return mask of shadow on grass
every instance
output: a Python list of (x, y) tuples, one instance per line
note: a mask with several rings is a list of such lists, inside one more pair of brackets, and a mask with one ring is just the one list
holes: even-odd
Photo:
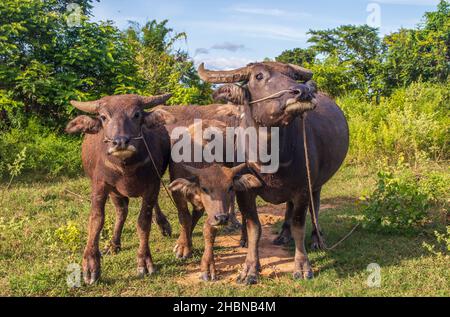
[[(311, 236), (311, 221), (307, 220), (306, 240), (307, 252), (314, 268), (318, 269), (320, 274), (332, 270), (341, 278), (355, 275), (366, 271), (368, 265), (375, 262), (382, 267), (399, 266), (403, 261), (429, 255), (427, 251), (423, 248), (422, 243), (432, 241), (432, 231), (427, 229), (416, 235), (402, 235), (374, 232), (367, 230), (360, 225), (347, 240), (338, 245), (335, 249), (326, 251), (314, 251), (309, 248), (312, 241)], [(331, 246), (345, 236), (360, 221), (361, 213), (356, 206), (352, 197), (338, 197), (331, 199), (323, 199), (321, 205), (328, 208), (321, 210), (319, 221), (327, 246)], [(287, 247), (293, 257), (295, 248), (293, 243)], [(281, 221), (273, 225), (276, 232), (281, 228)]]

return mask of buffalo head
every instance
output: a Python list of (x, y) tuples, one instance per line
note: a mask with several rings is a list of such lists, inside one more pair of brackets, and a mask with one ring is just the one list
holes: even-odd
[(175, 180), (170, 184), (169, 189), (174, 192), (178, 191), (191, 203), (197, 208), (206, 211), (208, 217), (207, 221), (213, 226), (227, 225), (229, 217), (229, 211), (231, 206), (234, 202), (233, 198), (233, 191), (246, 191), (255, 188), (261, 187), (262, 185), (258, 178), (251, 174), (240, 174), (243, 169), (248, 165), (242, 164), (233, 168), (229, 168), (215, 164), (207, 168), (199, 169), (188, 166), (183, 166), (192, 176), (188, 178), (180, 178)]
[(171, 94), (164, 94), (164, 95), (145, 97), (137, 95), (127, 95), (107, 96), (95, 101), (84, 102), (74, 101), (70, 101), (73, 106), (82, 111), (95, 115), (95, 116), (80, 115), (68, 124), (66, 128), (66, 132), (71, 133), (79, 133), (96, 134), (102, 131), (104, 136), (105, 143), (108, 143), (107, 154), (123, 160), (131, 157), (135, 155), (137, 151), (137, 146), (136, 144), (141, 136), (142, 126), (150, 128), (165, 123), (168, 119), (169, 114), (161, 110), (150, 112), (144, 110), (166, 102), (171, 96)]
[[(215, 99), (219, 99), (238, 104), (246, 104), (250, 106), (250, 114), (256, 122), (265, 126), (275, 126), (288, 124), (296, 117), (307, 111), (315, 108), (315, 99), (316, 85), (311, 79), (313, 75), (311, 71), (296, 65), (273, 62), (252, 63), (245, 67), (230, 71), (214, 71), (206, 70), (203, 64), (200, 65), (198, 71), (201, 78), (205, 81), (217, 84), (228, 84), (219, 88), (214, 95)], [(243, 85), (237, 85), (235, 84), (243, 81)]]

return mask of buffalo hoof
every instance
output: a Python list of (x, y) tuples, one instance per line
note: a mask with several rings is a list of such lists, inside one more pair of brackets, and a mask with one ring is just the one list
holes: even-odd
[(100, 252), (96, 252), (95, 254), (85, 254), (83, 258), (83, 278), (86, 285), (92, 285), (98, 281), (100, 277), (101, 273), (100, 266)]
[(211, 281), (216, 281), (217, 279), (217, 277), (215, 273), (211, 273), (211, 274), (208, 272), (202, 272), (200, 276), (200, 278), (201, 280), (206, 282)]
[(161, 218), (163, 219), (157, 219), (156, 221), (158, 226), (160, 230), (162, 235), (166, 237), (171, 237), (172, 233), (172, 229), (170, 224), (166, 218)]
[(226, 233), (234, 233), (234, 232), (242, 230), (242, 224), (238, 221), (236, 219), (235, 223), (234, 221), (229, 223), (225, 228), (224, 226), (223, 232)]
[(302, 262), (297, 265), (293, 274), (293, 278), (297, 280), (303, 279), (305, 280), (309, 280), (313, 279), (314, 275), (310, 264), (309, 261), (305, 260), (307, 261)]
[(239, 245), (241, 248), (246, 248), (248, 247), (248, 243), (247, 239), (242, 239), (241, 237)]
[(243, 269), (237, 280), (238, 283), (243, 284), (249, 285), (253, 285), (258, 283), (259, 271), (259, 265), (251, 265), (245, 264)]
[(138, 267), (137, 270), (137, 274), (138, 278), (143, 278), (148, 275), (152, 275), (156, 273), (156, 270), (153, 266), (149, 268), (147, 267)]
[(325, 250), (325, 245), (322, 243), (320, 241), (316, 233), (313, 232), (312, 236), (311, 249), (316, 251)]
[(185, 260), (191, 257), (192, 255), (192, 248), (186, 245), (177, 243), (174, 248), (173, 250), (177, 259)]
[(151, 275), (155, 273), (156, 273), (156, 269), (154, 266), (150, 256), (146, 256), (144, 257), (138, 258), (138, 263), (137, 274), (139, 278), (142, 278), (146, 276), (147, 275)]
[(299, 271), (293, 273), (293, 278), (296, 280), (309, 280), (313, 279), (314, 276), (312, 271), (305, 272)]
[(252, 274), (244, 277), (239, 276), (237, 282), (240, 284), (250, 285), (254, 285), (258, 283), (258, 277), (256, 274)]
[(290, 244), (293, 240), (289, 229), (283, 229), (276, 239), (273, 240), (273, 244), (276, 245), (286, 245)]
[(114, 255), (118, 254), (121, 250), (121, 245), (119, 244), (115, 244), (112, 242), (110, 242), (108, 246), (104, 249), (103, 254), (106, 255)]

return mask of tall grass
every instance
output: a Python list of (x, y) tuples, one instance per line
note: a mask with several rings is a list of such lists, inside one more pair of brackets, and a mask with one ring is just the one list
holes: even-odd
[(442, 161), (449, 158), (449, 151), (448, 146), (449, 142), (450, 112), (450, 83), (443, 84), (416, 83), (406, 88), (400, 89), (394, 92), (392, 96), (381, 100), (379, 104), (367, 102), (358, 97), (350, 95), (339, 99), (338, 103), (342, 108), (349, 122), (351, 138), (349, 161), (355, 163), (369, 165), (379, 158), (385, 158), (391, 163), (396, 161), (401, 153), (409, 163), (417, 163), (424, 159), (436, 161)]
[(9, 172), (8, 166), (12, 164), (18, 153), (22, 152), (26, 147), (26, 156), (22, 166), (23, 172), (27, 174), (42, 175), (46, 177), (67, 176), (72, 176), (78, 174), (81, 170), (80, 139), (71, 137), (51, 130), (45, 127), (35, 119), (30, 119), (26, 126), (13, 128), (0, 134), (0, 178), (7, 177)]

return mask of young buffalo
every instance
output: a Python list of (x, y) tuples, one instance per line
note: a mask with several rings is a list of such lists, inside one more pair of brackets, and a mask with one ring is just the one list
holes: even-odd
[[(189, 213), (187, 203), (191, 203), (195, 211), (200, 212), (199, 216), (201, 216), (205, 210), (207, 214), (203, 229), (203, 234), (205, 243), (205, 247), (201, 263), (201, 279), (206, 281), (211, 280), (216, 280), (217, 276), (215, 266), (213, 251), (213, 247), (216, 233), (219, 226), (223, 226), (227, 224), (230, 216), (229, 211), (234, 203), (234, 191), (239, 192), (257, 188), (262, 186), (258, 178), (251, 174), (241, 174), (247, 167), (246, 163), (232, 168), (229, 168), (216, 164), (204, 168), (198, 169), (188, 165), (176, 164), (175, 168), (171, 168), (171, 177), (176, 179), (170, 184), (169, 188), (172, 192), (179, 211), (180, 220), (184, 226), (184, 215)], [(189, 230), (194, 230), (188, 223)]]
[[(84, 281), (88, 284), (93, 284), (100, 276), (100, 262), (99, 237), (104, 224), (105, 204), (109, 195), (116, 208), (117, 215), (122, 221), (116, 222), (114, 234), (111, 244), (113, 251), (120, 248), (120, 237), (123, 225), (128, 212), (129, 197), (142, 197), (142, 204), (137, 227), (140, 242), (137, 259), (139, 275), (150, 274), (155, 271), (148, 243), (151, 225), (152, 210), (157, 200), (160, 187), (160, 179), (158, 175), (162, 175), (167, 167), (170, 155), (170, 140), (165, 129), (159, 126), (164, 117), (164, 113), (161, 109), (154, 112), (144, 112), (145, 109), (164, 103), (170, 98), (170, 94), (151, 97), (143, 97), (136, 95), (130, 95), (108, 96), (96, 101), (86, 102), (71, 101), (71, 104), (79, 110), (95, 115), (94, 117), (84, 115), (77, 117), (68, 124), (66, 129), (67, 133), (86, 133), (82, 147), (82, 158), (84, 170), (91, 180), (91, 211), (89, 221), (89, 232), (87, 244), (83, 256), (83, 269)], [(156, 218), (170, 233), (170, 226), (164, 216), (160, 214)], [(148, 149), (153, 156), (149, 156)]]

